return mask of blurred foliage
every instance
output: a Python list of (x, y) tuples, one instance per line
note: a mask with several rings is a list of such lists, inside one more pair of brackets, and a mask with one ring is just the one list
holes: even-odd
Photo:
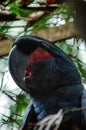
[[(58, 26), (65, 23), (71, 22), (73, 19), (71, 13), (70, 6), (66, 4), (59, 5), (58, 8), (56, 6), (49, 11), (50, 10), (45, 10), (46, 12), (46, 14), (38, 20), (34, 22), (29, 20), (31, 14), (36, 13), (38, 9), (39, 8), (39, 12), (41, 9), (38, 7), (43, 7), (42, 6), (41, 4), (34, 1), (29, 1), (27, 0), (27, 3), (24, 2), (24, 0), (0, 0), (0, 36), (4, 36), (12, 38), (13, 36), (13, 38), (26, 34), (31, 34), (32, 30), (37, 30), (44, 29), (47, 27), (53, 27)], [(7, 62), (8, 64), (8, 56), (6, 57), (1, 57), (0, 60), (0, 100), (1, 98), (0, 106), (2, 111), (0, 111), (0, 129), (19, 130), (19, 129), (21, 125), (25, 110), (30, 101), (30, 99), (29, 95), (24, 92), (19, 88), (17, 87), (13, 87), (16, 86), (12, 83), (9, 86), (8, 82), (12, 82), (14, 82), (9, 80), (9, 76), (7, 75), (8, 71)], [(71, 38), (73, 39), (68, 39), (61, 41), (59, 41), (55, 44), (58, 46), (68, 54), (73, 60), (77, 66), (81, 74), (83, 83), (86, 84), (86, 62), (85, 58), (86, 54), (85, 42), (81, 39), (77, 38)], [(5, 65), (5, 66), (2, 73), (2, 66)], [(43, 6), (45, 7), (47, 6), (45, 5)], [(37, 9), (35, 8), (36, 6), (37, 8)], [(3, 58), (3, 62), (2, 60)]]
[[(10, 32), (14, 30), (13, 29), (18, 27), (19, 25), (20, 30), (16, 36), (30, 33), (33, 30), (45, 29), (47, 27), (58, 26), (58, 25), (66, 23), (71, 21), (72, 20), (70, 6), (66, 4), (59, 5), (58, 8), (56, 6), (52, 8), (51, 8), (50, 12), (48, 9), (48, 5), (47, 7), (46, 5), (42, 7), (39, 3), (35, 2), (34, 1), (32, 5), (30, 4), (29, 6), (27, 3), (27, 7), (23, 5), (20, 5), (18, 0), (14, 1), (14, 0), (12, 1), (8, 1), (8, 0), (4, 2), (0, 5), (1, 9), (0, 10), (1, 10), (0, 17), (0, 21), (4, 21), (0, 23), (0, 34), (4, 34), (4, 35), (12, 37), (13, 33)], [(34, 23), (34, 19), (32, 20), (30, 20), (31, 16), (32, 15), (39, 11), (42, 11), (42, 9), (45, 10), (45, 15), (44, 13), (43, 17), (39, 18), (39, 20), (37, 19)], [(18, 21), (23, 22), (24, 22), (23, 26), (22, 24), (14, 24)], [(37, 7), (38, 9), (36, 10), (35, 8)], [(23, 33), (21, 29), (23, 28)], [(5, 20), (4, 18), (5, 16)]]

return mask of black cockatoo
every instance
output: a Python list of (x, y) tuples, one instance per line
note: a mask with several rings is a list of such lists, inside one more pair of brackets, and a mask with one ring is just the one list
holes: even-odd
[[(26, 130), (26, 124), (33, 122), (33, 123), (37, 122), (41, 120), (48, 115), (57, 113), (61, 108), (65, 109), (78, 108), (82, 106), (86, 106), (85, 98), (86, 100), (85, 93), (86, 93), (82, 84), (80, 75), (75, 65), (71, 59), (59, 48), (54, 45), (49, 41), (35, 36), (22, 36), (16, 40), (13, 45), (13, 47), (9, 55), (9, 69), (12, 76), (17, 85), (25, 91), (30, 94), (31, 98), (31, 103), (27, 109), (26, 114), (23, 125), (22, 130)], [(79, 111), (71, 114), (71, 117), (74, 122), (78, 125), (81, 130), (84, 130), (83, 126), (85, 126), (85, 119), (84, 115), (86, 115), (84, 110), (83, 112)]]

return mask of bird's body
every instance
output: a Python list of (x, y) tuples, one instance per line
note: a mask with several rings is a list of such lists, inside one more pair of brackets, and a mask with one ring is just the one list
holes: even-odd
[[(54, 114), (58, 112), (61, 108), (66, 109), (80, 108), (81, 106), (81, 97), (83, 89), (83, 87), (81, 83), (81, 79), (79, 74), (74, 64), (72, 64), (71, 61), (66, 61), (60, 60), (58, 56), (56, 57), (49, 57), (45, 59), (40, 59), (39, 57), (40, 60), (33, 63), (31, 70), (32, 70), (32, 77), (31, 75), (30, 79), (26, 79), (26, 82), (27, 88), (31, 90), (29, 90), (31, 95), (32, 103), (36, 116), (35, 120), (31, 121), (32, 122), (36, 122), (40, 121), (50, 114)], [(80, 129), (82, 128), (81, 121), (81, 112), (74, 112), (76, 113), (72, 113), (71, 116), (74, 122), (78, 125)], [(68, 66), (68, 62), (71, 63), (70, 66)], [(35, 55), (31, 55), (32, 58)], [(27, 124), (28, 122), (28, 117), (27, 119)], [(75, 116), (76, 114), (77, 116), (77, 117)]]
[[(48, 115), (52, 114), (56, 114), (60, 109), (65, 109), (80, 108), (84, 102), (82, 103), (83, 94), (84, 88), (81, 81), (81, 77), (75, 65), (69, 57), (61, 50), (57, 47), (53, 45), (48, 41), (38, 37), (32, 36), (23, 36), (16, 40), (14, 44), (14, 48), (10, 55), (10, 61), (9, 59), (10, 67), (10, 71), (15, 81), (19, 86), (30, 94), (32, 100), (31, 104), (27, 109), (26, 114), (23, 125), (22, 130), (26, 130), (26, 124), (31, 123), (35, 123), (43, 119)], [(73, 121), (77, 124), (80, 129), (81, 130), (86, 130), (84, 129), (83, 128), (82, 119), (85, 119), (82, 117), (82, 113), (81, 111), (77, 111), (70, 114)], [(20, 55), (18, 60), (16, 62), (14, 61), (12, 56), (15, 56), (18, 51), (19, 56)], [(20, 59), (20, 63), (22, 61), (22, 68), (19, 64), (19, 59)], [(28, 61), (29, 58), (29, 65), (27, 61), (27, 64), (26, 62), (25, 57)], [(15, 63), (13, 68), (12, 64), (13, 63), (13, 61)], [(66, 118), (67, 114), (64, 116), (64, 120)], [(19, 73), (18, 74), (18, 78), (17, 76), (15, 72)], [(23, 62), (24, 60), (26, 64), (26, 66)], [(14, 71), (16, 67), (17, 71)], [(20, 57), (22, 54), (22, 58), (21, 59)], [(20, 72), (20, 67), (21, 69), (21, 75)]]

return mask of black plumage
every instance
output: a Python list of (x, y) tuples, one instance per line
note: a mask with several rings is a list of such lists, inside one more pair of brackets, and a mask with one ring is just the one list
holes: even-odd
[[(84, 106), (84, 103), (86, 107), (86, 105), (82, 99), (83, 99), (83, 94), (84, 88), (81, 81), (81, 77), (75, 65), (71, 59), (60, 49), (46, 40), (38, 37), (32, 36), (23, 36), (19, 38), (14, 42), (14, 46), (10, 54), (9, 59), (9, 68), (12, 76), (15, 81), (18, 85), (20, 87), (24, 90), (30, 94), (32, 101), (30, 105), (27, 109), (22, 129), (23, 130), (25, 129), (27, 123), (36, 122), (40, 121), (41, 120), (48, 115), (57, 113), (61, 108), (65, 109), (78, 108)], [(36, 48), (40, 47), (44, 49), (49, 52), (52, 56), (50, 59), (43, 59), (40, 61), (36, 61), (31, 67), (32, 75), (31, 77), (24, 80), (23, 79), (25, 75), (25, 69), (28, 64), (28, 60), (31, 54)], [(85, 121), (83, 125), (82, 120), (86, 117), (82, 116), (82, 111), (79, 111), (71, 113), (71, 117), (73, 121), (77, 124), (80, 129), (80, 130), (84, 130), (85, 123)], [(64, 120), (66, 118), (67, 114), (64, 116)], [(14, 61), (14, 57), (16, 57), (15, 59)]]

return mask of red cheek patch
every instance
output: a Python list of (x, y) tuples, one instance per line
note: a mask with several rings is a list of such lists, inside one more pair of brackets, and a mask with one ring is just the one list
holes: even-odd
[(32, 64), (37, 61), (39, 61), (43, 59), (47, 59), (52, 58), (52, 55), (50, 53), (43, 49), (39, 48), (38, 48), (31, 54), (30, 59), (30, 64)]
[(34, 52), (31, 53), (30, 58), (30, 63), (26, 68), (26, 78), (30, 78), (32, 75), (31, 65), (37, 61), (43, 60), (44, 59), (48, 59), (52, 58), (52, 55), (48, 52), (45, 50), (41, 48), (37, 48)]

